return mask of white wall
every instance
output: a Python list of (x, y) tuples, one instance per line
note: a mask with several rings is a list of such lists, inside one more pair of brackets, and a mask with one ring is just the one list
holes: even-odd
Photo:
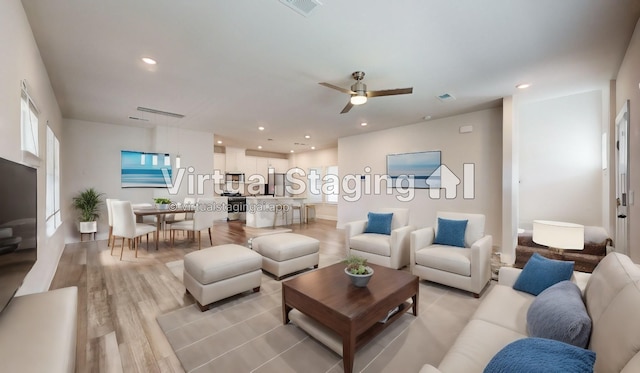
[(59, 258), (64, 248), (62, 228), (50, 237), (47, 236), (45, 226), (46, 186), (45, 182), (46, 148), (46, 126), (47, 122), (59, 139), (64, 148), (65, 141), (61, 134), (61, 114), (46, 71), (22, 6), (20, 0), (5, 0), (0, 2), (0, 65), (0, 156), (16, 162), (22, 162), (20, 124), (20, 80), (26, 79), (30, 89), (30, 93), (40, 111), (39, 118), (39, 151), (42, 162), (38, 170), (38, 214), (37, 218), (38, 232), (38, 259), (18, 293), (23, 294), (44, 291), (48, 289), (55, 273)]
[[(493, 235), (494, 245), (500, 245), (501, 233), (501, 199), (502, 111), (500, 107), (447, 118), (339, 139), (338, 152), (339, 171), (341, 179), (347, 174), (365, 174), (364, 169), (368, 166), (372, 168), (370, 174), (386, 174), (386, 154), (438, 150), (442, 150), (442, 161), (461, 181), (455, 198), (449, 199), (442, 196), (438, 199), (430, 198), (428, 189), (413, 189), (414, 198), (407, 202), (402, 202), (397, 199), (398, 194), (386, 195), (386, 189), (382, 189), (382, 195), (364, 195), (356, 202), (347, 202), (340, 196), (338, 207), (338, 227), (342, 227), (347, 222), (366, 218), (367, 212), (383, 207), (410, 207), (410, 223), (418, 227), (433, 226), (437, 210), (484, 213), (487, 217), (486, 232)], [(463, 199), (463, 163), (473, 163), (475, 167), (475, 199)], [(472, 125), (474, 132), (461, 134), (458, 127)]]
[[(301, 153), (291, 154), (289, 160), (291, 167), (298, 167), (308, 172), (311, 167), (320, 167), (325, 168), (328, 166), (334, 166), (338, 165), (338, 148), (331, 148), (329, 149), (325, 149)], [(316, 204), (316, 217), (329, 220), (337, 220), (338, 214), (337, 215), (338, 206), (335, 204), (329, 204), (324, 203), (320, 204)]]
[[(77, 213), (71, 209), (72, 197), (86, 188), (93, 187), (98, 191), (105, 194), (104, 198), (113, 198), (132, 201), (134, 203), (153, 203), (153, 197), (167, 196), (174, 201), (182, 201), (187, 194), (187, 185), (188, 175), (209, 174), (213, 173), (213, 134), (182, 129), (166, 127), (148, 128), (64, 119), (65, 144), (62, 148), (61, 158), (65, 166), (62, 176), (64, 193), (62, 197), (62, 204), (70, 211), (62, 217), (67, 221), (66, 242), (76, 242), (80, 240), (76, 225)], [(171, 154), (175, 174), (175, 156), (179, 151), (181, 155), (181, 167), (186, 168), (193, 166), (195, 170), (193, 173), (186, 172), (181, 187), (175, 196), (169, 194), (166, 189), (146, 188), (121, 188), (120, 173), (121, 169), (120, 150), (128, 150), (154, 152), (166, 152)], [(107, 207), (103, 205), (98, 225), (97, 239), (106, 239), (108, 232)], [(205, 184), (204, 196), (213, 196), (213, 183), (209, 182)]]
[(566, 221), (586, 225), (602, 226), (603, 221), (602, 200), (603, 192), (601, 147), (603, 110), (602, 91), (597, 90), (554, 99), (519, 104), (519, 151), (520, 155), (519, 168), (520, 175), (519, 196), (519, 224), (521, 228), (531, 229), (533, 219)]
[(640, 263), (640, 230), (637, 228), (640, 221), (640, 204), (637, 199), (640, 198), (637, 194), (640, 189), (640, 71), (640, 22), (639, 19), (618, 74), (616, 85), (616, 112), (620, 110), (623, 104), (626, 100), (630, 100), (629, 157), (630, 161), (629, 164), (630, 170), (629, 174), (630, 186), (629, 192), (634, 194), (635, 201), (630, 205), (628, 214), (629, 226), (631, 227), (629, 237), (629, 253), (632, 260), (636, 263)]

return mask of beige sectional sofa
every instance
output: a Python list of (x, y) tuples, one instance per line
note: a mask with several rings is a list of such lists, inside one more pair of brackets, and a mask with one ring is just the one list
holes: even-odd
[[(610, 253), (601, 261), (592, 274), (574, 272), (573, 280), (583, 292), (583, 298), (592, 323), (592, 328), (589, 349), (596, 353), (595, 372), (620, 372), (625, 373), (640, 372), (640, 268), (624, 255), (616, 253)], [(451, 372), (482, 372), (491, 359), (504, 347), (513, 341), (527, 337), (526, 312), (536, 296), (512, 289), (522, 269), (504, 267), (500, 269), (498, 284), (489, 292), (445, 356), (437, 368), (427, 364), (421, 369), (420, 373)]]

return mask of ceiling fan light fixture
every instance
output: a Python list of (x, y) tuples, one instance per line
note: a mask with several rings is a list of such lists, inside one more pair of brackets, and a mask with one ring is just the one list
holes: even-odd
[(350, 99), (350, 103), (353, 105), (361, 105), (367, 102), (367, 97), (365, 93), (366, 92), (361, 91), (359, 92), (358, 92), (354, 95), (352, 95)]

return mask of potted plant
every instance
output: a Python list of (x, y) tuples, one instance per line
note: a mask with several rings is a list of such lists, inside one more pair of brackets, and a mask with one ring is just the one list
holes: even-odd
[(154, 198), (154, 201), (156, 205), (156, 208), (159, 209), (163, 210), (168, 209), (170, 204), (171, 204), (171, 200), (166, 198)]
[(101, 196), (104, 194), (98, 192), (93, 188), (89, 188), (79, 193), (76, 197), (73, 197), (73, 206), (79, 213), (79, 227), (80, 233), (93, 233), (97, 232), (97, 220), (99, 217), (99, 208), (102, 203)]
[(344, 271), (350, 278), (354, 286), (359, 287), (366, 287), (366, 286), (374, 272), (372, 268), (367, 265), (367, 259), (365, 258), (354, 255), (349, 255), (343, 262), (347, 265)]

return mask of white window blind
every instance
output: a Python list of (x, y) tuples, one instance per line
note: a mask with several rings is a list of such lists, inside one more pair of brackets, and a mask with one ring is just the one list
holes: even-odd
[(33, 101), (27, 91), (26, 84), (23, 80), (21, 94), (21, 147), (23, 151), (26, 151), (38, 157), (39, 155), (38, 148), (39, 150), (38, 141), (38, 111)]
[(323, 201), (322, 192), (322, 168), (318, 167), (310, 167), (308, 175), (308, 182), (307, 203), (320, 203)]
[(46, 219), (47, 235), (53, 234), (62, 222), (60, 210), (60, 171), (59, 152), (60, 148), (59, 141), (49, 126), (47, 126), (46, 151)]

